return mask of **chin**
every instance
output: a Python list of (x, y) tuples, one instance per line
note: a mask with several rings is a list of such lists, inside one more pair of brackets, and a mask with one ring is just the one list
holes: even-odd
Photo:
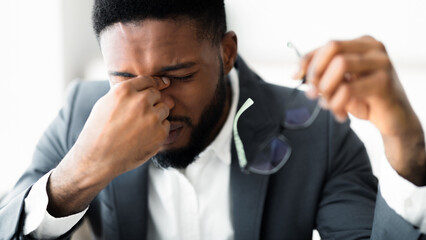
[(163, 144), (160, 149), (159, 151), (160, 153), (165, 151), (176, 150), (186, 147), (187, 147), (189, 141), (187, 140), (185, 141), (184, 139), (180, 139), (171, 143)]

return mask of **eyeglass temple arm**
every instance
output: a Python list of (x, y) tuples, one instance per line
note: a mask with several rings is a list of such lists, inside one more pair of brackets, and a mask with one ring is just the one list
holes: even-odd
[(240, 168), (244, 169), (247, 165), (247, 161), (243, 143), (239, 135), (237, 127), (238, 121), (241, 115), (250, 107), (254, 104), (254, 101), (250, 98), (249, 97), (237, 112), (233, 123), (233, 131), (234, 141), (239, 162)]
[[(287, 42), (287, 47), (292, 49), (295, 50), (295, 51), (297, 55), (301, 60), (302, 56), (302, 55), (298, 50), (294, 44), (290, 41)], [(304, 74), (301, 79), (302, 81), (300, 85), (299, 86), (305, 83), (306, 83), (306, 74)]]

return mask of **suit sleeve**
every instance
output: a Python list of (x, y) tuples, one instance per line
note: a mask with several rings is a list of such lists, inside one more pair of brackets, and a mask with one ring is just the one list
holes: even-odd
[(418, 229), (405, 220), (392, 209), (388, 205), (380, 193), (377, 196), (376, 206), (374, 219), (373, 228), (371, 239), (378, 240), (390, 239), (388, 240), (397, 239), (415, 240), (418, 239), (425, 240), (426, 236), (422, 234)]
[(328, 157), (327, 178), (324, 183), (323, 192), (320, 202), (316, 221), (318, 230), (322, 239), (384, 239), (388, 240), (397, 239), (419, 239), (421, 233), (416, 229), (405, 221), (389, 207), (377, 191), (377, 180), (373, 175), (370, 162), (365, 147), (356, 135), (350, 128), (349, 123), (343, 124), (337, 124), (331, 114), (328, 126)]
[(317, 227), (322, 239), (369, 239), (373, 222), (376, 194), (377, 192), (377, 180), (373, 175), (370, 162), (365, 147), (355, 134), (350, 128), (349, 123), (341, 124), (336, 123), (330, 113), (328, 118), (327, 155), (328, 160), (326, 178), (323, 187), (322, 194), (316, 219)]
[[(79, 89), (79, 84), (75, 83), (70, 86), (66, 104), (60, 111), (58, 115), (50, 125), (39, 141), (34, 152), (32, 162), (18, 181), (11, 192), (5, 198), (0, 207), (0, 239), (27, 239), (23, 234), (23, 226), (25, 218), (25, 210), (24, 201), (30, 190), (33, 184), (52, 169), (55, 168), (64, 157), (72, 146), (73, 142), (69, 134), (69, 129), (73, 113), (73, 105)], [(60, 238), (67, 239), (76, 227), (75, 227)]]
[[(379, 187), (379, 193), (377, 197), (372, 239), (426, 239), (426, 237), (423, 233), (425, 230), (426, 220), (424, 219), (425, 213), (425, 187), (418, 187), (405, 179), (398, 175), (396, 171), (392, 168), (387, 160), (382, 163), (381, 173), (379, 177), (380, 182)], [(398, 191), (397, 195), (393, 194)]]

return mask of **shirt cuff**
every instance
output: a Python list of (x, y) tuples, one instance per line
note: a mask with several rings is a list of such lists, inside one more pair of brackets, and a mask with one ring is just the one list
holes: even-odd
[(46, 189), (48, 180), (52, 171), (50, 171), (41, 178), (34, 184), (25, 200), (25, 213), (26, 215), (23, 230), (24, 235), (29, 235), (34, 238), (39, 239), (53, 239), (59, 237), (67, 232), (80, 221), (88, 209), (88, 208), (78, 213), (66, 217), (56, 218), (50, 215), (47, 210), (48, 200), (47, 190)]
[(426, 233), (426, 186), (419, 187), (399, 175), (391, 166), (388, 161), (382, 161), (382, 167), (379, 178), (381, 194), (390, 207), (396, 211), (401, 216), (407, 221), (413, 225), (419, 228), (422, 233)]

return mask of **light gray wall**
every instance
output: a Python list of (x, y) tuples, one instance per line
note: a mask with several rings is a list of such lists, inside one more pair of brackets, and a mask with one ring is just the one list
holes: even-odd
[(64, 80), (66, 85), (75, 78), (84, 78), (88, 66), (90, 66), (95, 59), (101, 59), (101, 54), (93, 30), (92, 31), (91, 15), (93, 0), (62, 0), (62, 4), (61, 9), (62, 13), (63, 37)]

